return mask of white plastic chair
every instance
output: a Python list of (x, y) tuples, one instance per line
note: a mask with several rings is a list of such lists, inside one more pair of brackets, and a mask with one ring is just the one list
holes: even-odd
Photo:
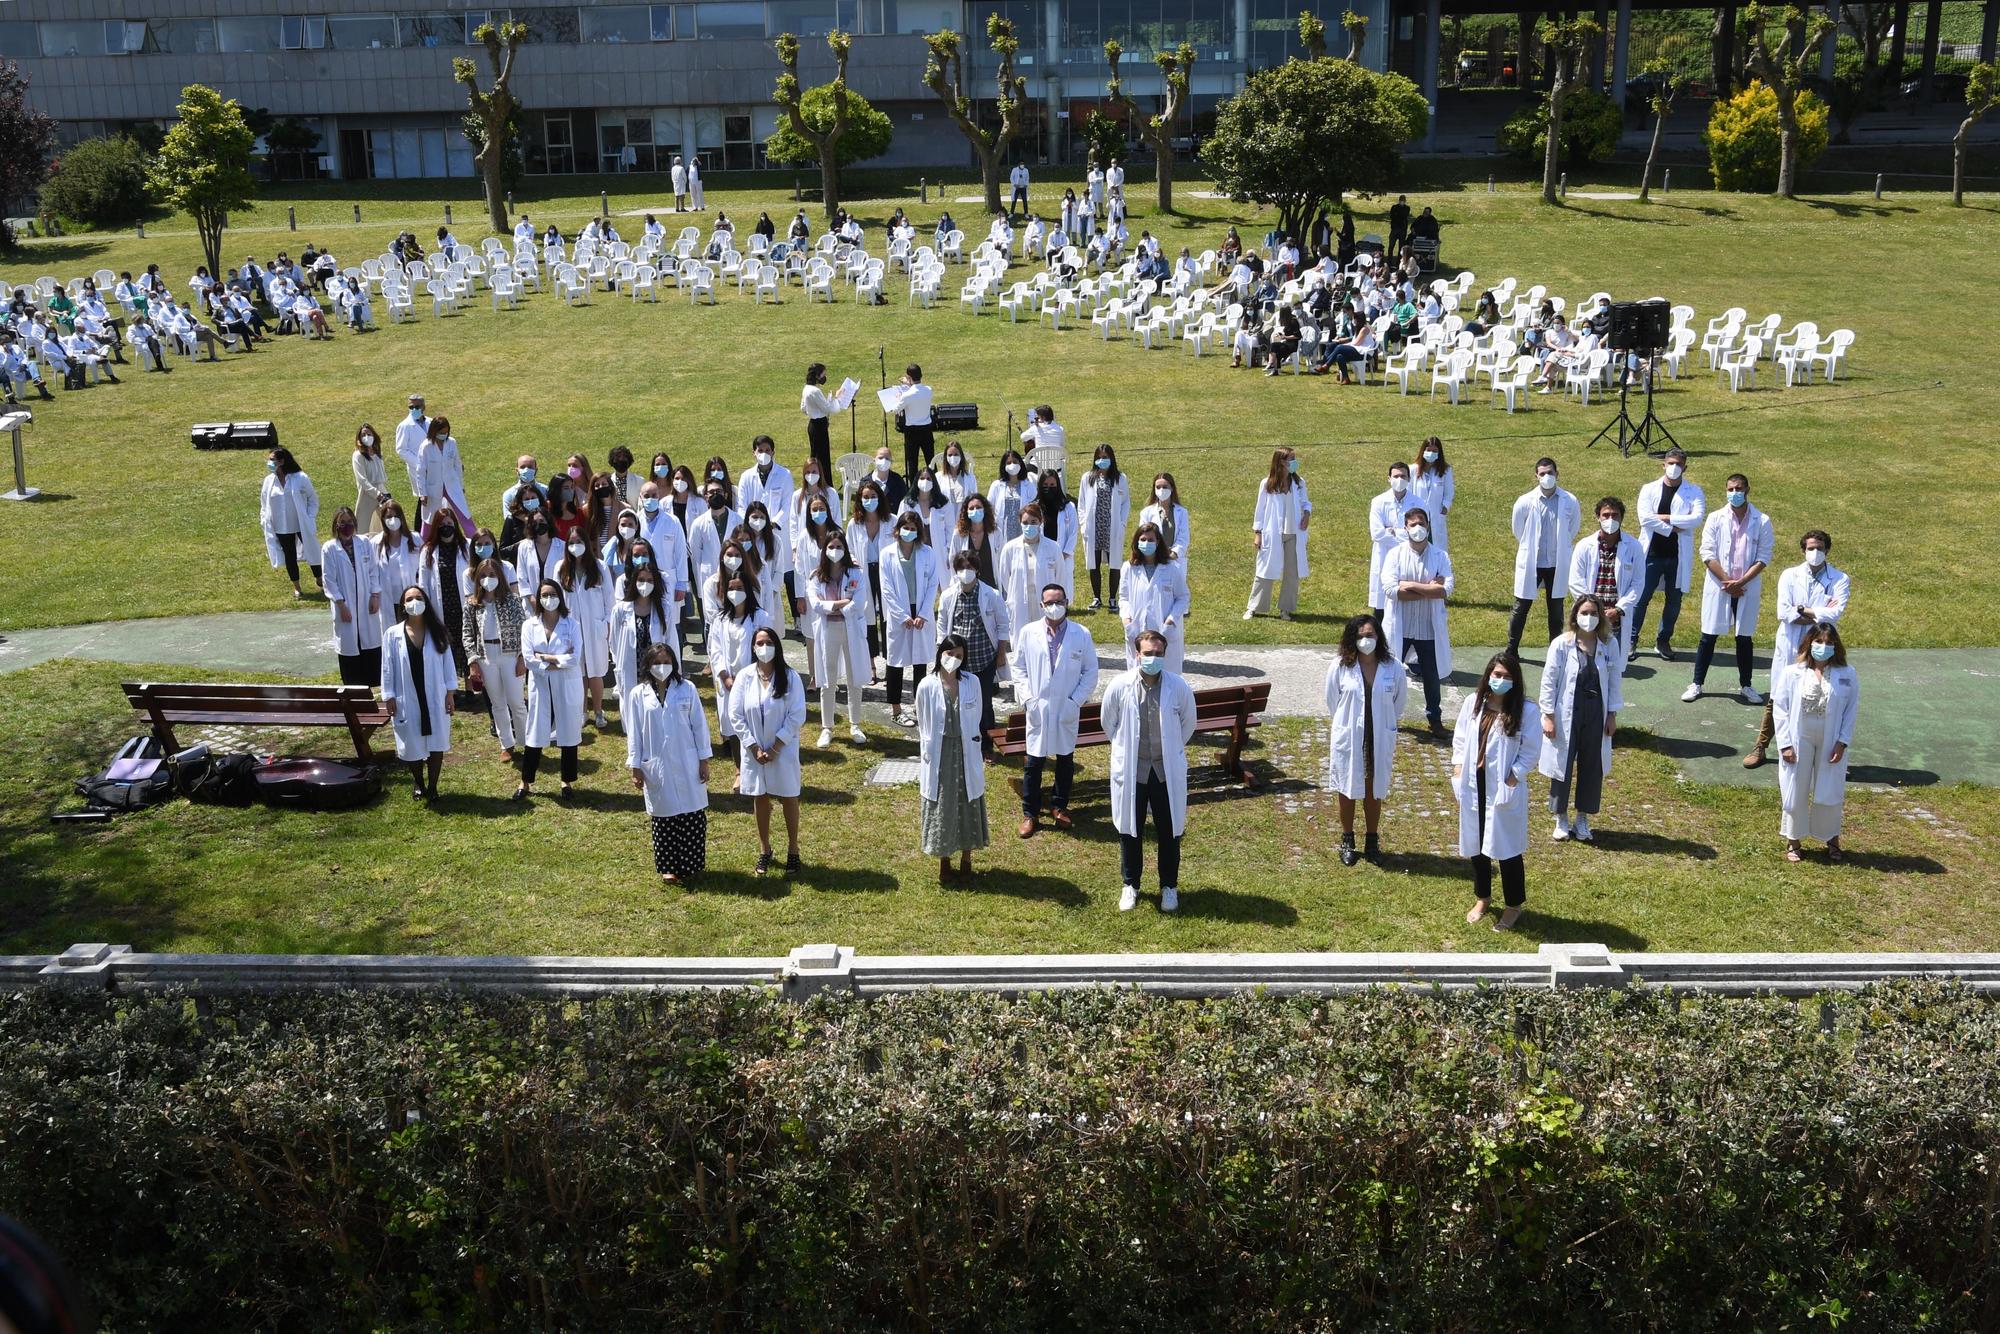
[(1009, 317), (1010, 322), (1018, 322), (1019, 314), (1022, 306), (1031, 300), (1029, 283), (1017, 280), (1009, 289), (1000, 296), (997, 303), (998, 309)]
[(1727, 378), (1731, 392), (1739, 392), (1747, 379), (1750, 388), (1755, 389), (1757, 364), (1762, 354), (1762, 339), (1753, 335), (1745, 338), (1739, 348), (1724, 350), (1716, 365), (1718, 380)]
[(1578, 395), (1582, 404), (1587, 406), (1590, 401), (1592, 389), (1601, 382), (1611, 360), (1611, 352), (1607, 349), (1599, 348), (1594, 350), (1581, 362), (1574, 362), (1565, 368), (1565, 397), (1572, 393)]
[(1470, 382), (1475, 354), (1471, 350), (1459, 349), (1446, 356), (1433, 368), (1429, 396), (1433, 401), (1439, 389), (1444, 388), (1452, 405), (1458, 405), (1461, 390)]
[(1386, 388), (1393, 380), (1399, 387), (1401, 396), (1408, 396), (1413, 378), (1422, 372), (1429, 350), (1424, 342), (1410, 342), (1399, 355), (1392, 355), (1384, 360), (1384, 383)]
[(1511, 370), (1494, 378), (1493, 390), (1496, 395), (1504, 396), (1506, 409), (1509, 414), (1515, 411), (1518, 397), (1525, 393), (1530, 378), (1536, 367), (1535, 359), (1530, 355), (1516, 358)]
[(1681, 326), (1672, 330), (1670, 346), (1660, 354), (1660, 362), (1668, 371), (1670, 378), (1679, 379), (1684, 370), (1686, 355), (1693, 349), (1698, 335), (1691, 326)]
[(1218, 334), (1217, 317), (1212, 313), (1205, 313), (1199, 322), (1190, 323), (1185, 326), (1181, 336), (1183, 342), (1192, 355), (1198, 358), (1206, 351), (1209, 343)]
[(690, 304), (696, 304), (706, 297), (706, 304), (718, 304), (715, 292), (715, 272), (704, 263), (691, 262), (691, 269), (683, 273), (683, 286), (688, 294)]
[(643, 297), (655, 302), (659, 301), (658, 282), (658, 270), (653, 264), (638, 265), (628, 283), (628, 293), (635, 304)]
[(761, 303), (767, 300), (773, 304), (781, 304), (781, 290), (784, 285), (784, 274), (781, 264), (765, 262), (759, 271), (753, 295), (756, 302)]
[(510, 276), (496, 273), (489, 290), (493, 310), (497, 313), (503, 300), (511, 309), (518, 309), (517, 291)]
[(1808, 378), (1812, 366), (1824, 366), (1827, 383), (1834, 382), (1838, 368), (1855, 340), (1855, 333), (1846, 329), (1836, 329), (1807, 360)]
[(432, 278), (426, 281), (426, 290), (432, 299), (434, 317), (439, 317), (446, 312), (457, 314), (457, 294), (450, 289), (446, 279)]

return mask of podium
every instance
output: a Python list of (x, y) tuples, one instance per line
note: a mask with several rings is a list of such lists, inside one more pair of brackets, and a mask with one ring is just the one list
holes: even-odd
[(25, 475), (25, 464), (21, 428), (33, 420), (32, 412), (22, 409), (0, 414), (0, 430), (8, 433), (11, 438), (14, 478), (14, 489), (0, 494), (0, 499), (14, 501), (32, 500), (40, 495), (40, 491), (27, 485)]

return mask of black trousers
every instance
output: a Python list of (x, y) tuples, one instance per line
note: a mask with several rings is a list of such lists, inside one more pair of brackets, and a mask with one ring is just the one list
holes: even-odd
[(830, 451), (830, 421), (825, 418), (808, 418), (807, 434), (810, 456), (820, 464), (822, 479), (829, 479), (834, 477)]
[[(1499, 861), (1504, 903), (1507, 907), (1521, 906), (1525, 901), (1525, 876), (1523, 855), (1517, 855)], [(1475, 898), (1490, 901), (1492, 889), (1493, 860), (1482, 853), (1472, 857)], [(1477, 768), (1477, 799), (1480, 829), (1484, 830), (1488, 806), (1487, 770), (1482, 766)]]
[[(1565, 598), (1562, 593), (1566, 585), (1556, 582), (1556, 567), (1541, 567), (1536, 570), (1536, 585), (1547, 598), (1547, 621), (1550, 641), (1563, 634)], [(1533, 596), (1526, 598), (1516, 597), (1509, 627), (1508, 652), (1517, 652), (1528, 614), (1534, 603)]]
[(982, 699), (981, 724), (982, 750), (990, 747), (990, 734), (995, 725), (994, 700), (996, 688), (996, 670), (990, 662), (984, 671), (972, 673), (980, 686)]
[[(1754, 637), (1738, 635), (1734, 637), (1736, 663), (1740, 687), (1751, 686), (1754, 661)], [(1694, 670), (1693, 683), (1698, 686), (1705, 683), (1719, 636), (1703, 633), (1698, 640)], [(1732, 615), (1734, 611), (1734, 600), (1732, 600)]]
[(1162, 887), (1178, 887), (1181, 839), (1173, 834), (1170, 797), (1164, 777), (1157, 774), (1141, 782), (1134, 795), (1133, 834), (1120, 836), (1121, 884), (1138, 887), (1143, 874), (1145, 821), (1150, 811), (1159, 845), (1159, 882)]
[(1054, 787), (1050, 809), (1067, 809), (1075, 772), (1074, 752), (1050, 757), (1028, 756), (1025, 761), (1023, 779), (1023, 815), (1030, 819), (1038, 818), (1042, 809), (1042, 784), (1044, 769), (1051, 757), (1054, 763)]
[[(887, 668), (887, 693), (889, 706), (893, 712), (901, 707), (903, 696), (904, 668), (892, 665)], [(917, 687), (925, 677), (926, 668), (920, 664), (911, 668), (911, 696), (913, 702)]]
[[(563, 783), (574, 783), (578, 775), (578, 746), (560, 746), (560, 776)], [(522, 775), (524, 783), (532, 783), (538, 774), (543, 750), (538, 747), (524, 747), (521, 752)]]
[(934, 455), (934, 427), (930, 424), (906, 426), (904, 432), (905, 460), (905, 477), (913, 488), (921, 460), (921, 466), (930, 466)]
[[(299, 541), (300, 535), (296, 533), (277, 533), (276, 537), (281, 549), (288, 579), (295, 584), (299, 581), (300, 568)], [(306, 555), (307, 566), (317, 584), (321, 579), (321, 567), (311, 563), (311, 554)]]
[(339, 671), (342, 683), (348, 685), (379, 686), (381, 679), (381, 647), (363, 649), (352, 655), (337, 655)]

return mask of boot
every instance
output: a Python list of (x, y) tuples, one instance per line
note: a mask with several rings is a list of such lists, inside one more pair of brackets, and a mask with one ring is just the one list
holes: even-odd
[(1370, 833), (1365, 836), (1363, 859), (1372, 864), (1379, 864), (1381, 860), (1381, 849), (1378, 834)]
[(1354, 836), (1352, 832), (1346, 832), (1342, 836), (1339, 848), (1339, 859), (1342, 865), (1350, 867), (1356, 864), (1359, 859), (1356, 849)]

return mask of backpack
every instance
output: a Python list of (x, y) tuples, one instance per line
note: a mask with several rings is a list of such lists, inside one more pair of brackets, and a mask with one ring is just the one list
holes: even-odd
[(91, 809), (111, 811), (139, 810), (159, 803), (174, 795), (173, 777), (162, 748), (151, 735), (132, 737), (120, 747), (103, 770), (96, 774), (76, 781), (75, 789)]
[(196, 771), (184, 766), (179, 771), (181, 789), (190, 801), (202, 804), (247, 806), (257, 797), (257, 790), (253, 775), (256, 763), (252, 756), (242, 753), (223, 753), (210, 756), (205, 766)]

